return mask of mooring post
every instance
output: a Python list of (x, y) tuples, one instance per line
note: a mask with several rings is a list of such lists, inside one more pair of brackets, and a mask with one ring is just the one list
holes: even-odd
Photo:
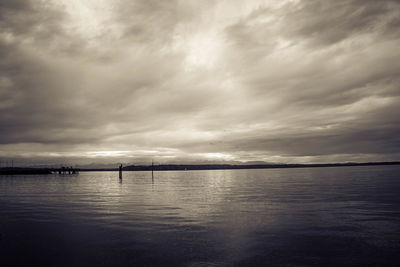
[(154, 178), (154, 173), (153, 175), (154, 169), (154, 163), (152, 159), (152, 181)]
[(120, 164), (119, 169), (119, 179), (122, 180), (122, 164)]

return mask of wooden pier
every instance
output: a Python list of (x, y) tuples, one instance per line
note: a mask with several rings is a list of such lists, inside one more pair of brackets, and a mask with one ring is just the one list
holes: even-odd
[(62, 166), (62, 167), (54, 169), (52, 169), (50, 170), (54, 173), (57, 173), (61, 175), (72, 175), (79, 174), (79, 169), (71, 167), (66, 167)]

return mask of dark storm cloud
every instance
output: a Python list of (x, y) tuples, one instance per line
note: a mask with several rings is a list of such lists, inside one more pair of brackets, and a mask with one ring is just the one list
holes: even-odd
[(72, 107), (76, 106), (73, 99), (70, 98), (70, 93), (75, 93), (69, 88), (75, 86), (75, 81), (64, 81), (66, 73), (60, 74), (59, 69), (55, 70), (40, 59), (20, 49), (8, 46), (3, 46), (4, 54), (3, 60), (0, 66), (3, 84), (1, 108), (2, 110), (0, 117), (2, 121), (0, 131), (3, 143), (24, 141), (26, 137), (31, 141), (31, 134), (39, 141), (49, 138), (53, 139), (52, 135), (48, 134), (55, 128), (68, 126), (75, 124), (73, 117), (77, 118), (80, 112)]
[(173, 33), (174, 29), (178, 24), (190, 19), (194, 15), (194, 10), (185, 9), (184, 4), (176, 0), (170, 1), (151, 0), (147, 1), (119, 1), (117, 7), (117, 11), (115, 14), (115, 20), (123, 26), (123, 38), (136, 42), (150, 44), (148, 43), (170, 41), (173, 37)]
[[(399, 105), (400, 101), (398, 101), (391, 107), (382, 109), (373, 113), (367, 112), (364, 119), (360, 119), (346, 125), (329, 125), (329, 122), (321, 123), (321, 127), (317, 128), (301, 128), (301, 125), (306, 125), (306, 122), (301, 122), (297, 125), (293, 125), (283, 130), (279, 130), (279, 135), (266, 129), (263, 131), (248, 131), (235, 136), (229, 133), (225, 134), (224, 138), (206, 144), (200, 143), (192, 143), (187, 146), (188, 150), (196, 148), (197, 152), (211, 151), (212, 152), (226, 152), (231, 153), (235, 151), (263, 151), (277, 155), (296, 156), (310, 156), (334, 154), (341, 154), (364, 153), (369, 154), (380, 153), (385, 154), (398, 153), (400, 125), (400, 119), (393, 115), (399, 110), (395, 105)], [(292, 129), (297, 127), (297, 131)]]
[[(258, 44), (263, 44), (268, 43), (269, 39), (266, 34), (271, 33), (272, 27), (278, 27), (279, 34), (288, 38), (296, 42), (308, 42), (312, 45), (325, 46), (331, 46), (341, 41), (358, 35), (372, 32), (378, 35), (384, 35), (398, 38), (399, 30), (396, 26), (400, 23), (399, 12), (399, 8), (400, 2), (395, 0), (376, 1), (372, 0), (350, 0), (328, 1), (311, 0), (309, 1), (299, 1), (295, 4), (291, 3), (285, 5), (278, 8), (257, 8), (245, 19), (231, 26), (232, 33), (236, 34), (239, 42), (253, 42), (258, 39)], [(264, 21), (259, 24), (252, 23), (258, 20)], [(264, 20), (271, 15), (273, 19)]]
[(301, 2), (298, 6), (290, 9), (286, 15), (289, 21), (286, 34), (290, 36), (294, 35), (303, 38), (310, 39), (315, 43), (322, 45), (332, 45), (345, 39), (360, 34), (371, 32), (375, 32), (381, 34), (394, 34), (398, 36), (398, 28), (392, 29), (397, 32), (388, 31), (391, 25), (399, 23), (399, 8), (400, 2), (388, 0), (383, 1), (363, 0), (319, 1), (315, 0)]
[(374, 159), (398, 159), (400, 126), (397, 117), (400, 105), (399, 71), (400, 5), (398, 1), (341, 0), (337, 1), (284, 1), (277, 3), (258, 1), (211, 1), (192, 3), (185, 1), (91, 1), (18, 1), (1, 1), (0, 9), (0, 156), (53, 158), (96, 159), (109, 156), (120, 159), (126, 157), (142, 161), (149, 157), (158, 157), (163, 160), (228, 160), (307, 161)]

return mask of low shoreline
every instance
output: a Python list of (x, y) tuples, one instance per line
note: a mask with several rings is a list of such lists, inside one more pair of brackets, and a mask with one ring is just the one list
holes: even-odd
[[(132, 165), (123, 167), (123, 171), (174, 171), (197, 170), (224, 170), (247, 169), (266, 169), (289, 168), (304, 168), (327, 167), (340, 167), (363, 166), (377, 166), (400, 165), (400, 162), (396, 161), (397, 162), (385, 162), (349, 163), (340, 163), (318, 164), (256, 164), (244, 165), (222, 164), (166, 164), (150, 166), (152, 165)], [(0, 169), (0, 175), (31, 175), (50, 174), (58, 172), (58, 169), (52, 168), (35, 168), (31, 167), (29, 168), (21, 167), (4, 167)], [(118, 168), (80, 168), (80, 172), (103, 171), (118, 171)]]
[[(326, 167), (340, 167), (363, 166), (373, 166), (400, 165), (400, 162), (396, 161), (397, 162), (378, 162), (356, 163), (351, 162), (349, 163), (338, 163), (316, 164), (249, 164), (245, 165), (223, 164), (175, 164), (147, 165), (132, 165), (123, 167), (123, 171), (152, 171), (150, 170), (159, 171), (174, 171), (197, 170), (224, 170), (247, 169), (266, 169), (289, 168), (303, 168)], [(82, 171), (117, 171), (117, 168), (105, 168), (103, 169), (79, 169)]]

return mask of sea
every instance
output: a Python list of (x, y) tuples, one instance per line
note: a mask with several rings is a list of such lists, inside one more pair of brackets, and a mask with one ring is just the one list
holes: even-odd
[(400, 166), (360, 166), (312, 168), (185, 171), (125, 172), (121, 181), (117, 172), (82, 172), (78, 175), (36, 175), (0, 176), (0, 266), (400, 266)]

